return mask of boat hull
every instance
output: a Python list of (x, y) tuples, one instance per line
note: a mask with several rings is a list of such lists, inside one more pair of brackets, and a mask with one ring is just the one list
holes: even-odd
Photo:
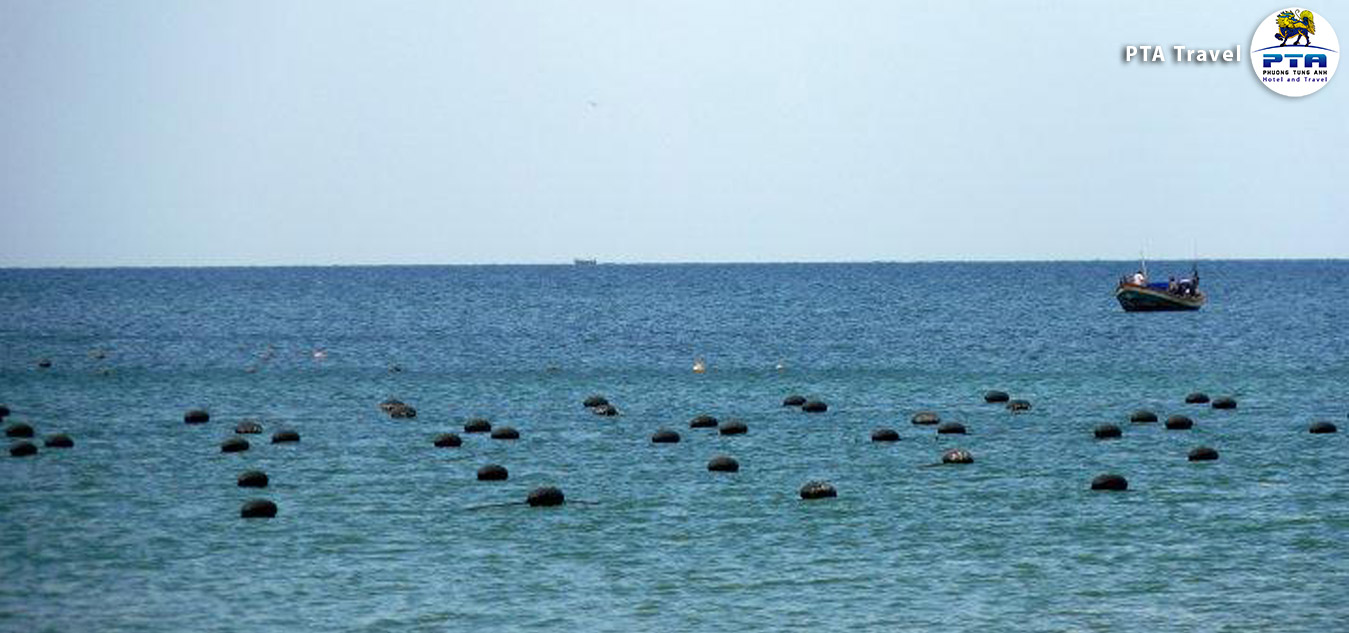
[(1122, 307), (1128, 312), (1177, 311), (1194, 311), (1203, 306), (1205, 299), (1204, 293), (1197, 293), (1192, 296), (1182, 296), (1138, 286), (1126, 285), (1116, 289), (1116, 297)]

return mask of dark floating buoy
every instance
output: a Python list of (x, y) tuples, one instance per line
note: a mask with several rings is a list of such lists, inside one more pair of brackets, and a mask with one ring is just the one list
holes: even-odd
[(30, 438), (34, 437), (34, 430), (29, 424), (22, 422), (17, 422), (9, 425), (5, 428), (5, 436), (12, 438)]
[(273, 434), (271, 441), (273, 444), (284, 443), (292, 443), (300, 441), (300, 434), (294, 430), (287, 429), (279, 431)]
[(245, 451), (249, 450), (250, 446), (249, 442), (243, 438), (239, 437), (233, 437), (225, 440), (221, 443), (220, 447), (221, 453), (232, 453)]
[(253, 420), (245, 420), (238, 423), (235, 428), (235, 432), (238, 434), (259, 434), (263, 432), (263, 428), (261, 424)]
[(583, 406), (591, 409), (609, 404), (609, 401), (604, 396), (598, 395), (591, 395), (583, 400)]
[(719, 472), (738, 472), (739, 468), (739, 464), (733, 457), (724, 456), (716, 456), (709, 460), (707, 467), (708, 471)]
[(709, 415), (700, 415), (695, 417), (690, 421), (689, 426), (691, 428), (715, 428), (719, 423), (716, 417)]
[(1029, 401), (1022, 399), (1016, 399), (1014, 400), (1009, 400), (1006, 405), (1007, 409), (1012, 412), (1019, 412), (1028, 411), (1033, 407)]
[(518, 430), (511, 426), (502, 426), (493, 429), (490, 433), (490, 438), (500, 440), (514, 440), (519, 439), (520, 435)]
[(1207, 394), (1200, 392), (1189, 393), (1185, 398), (1185, 403), (1190, 404), (1200, 404), (1209, 403), (1210, 399)]
[(804, 500), (812, 500), (826, 498), (832, 498), (837, 496), (837, 492), (833, 485), (824, 481), (809, 481), (802, 486), (799, 491), (800, 497)]
[(1187, 416), (1176, 414), (1168, 417), (1165, 422), (1165, 428), (1169, 430), (1188, 430), (1192, 428), (1194, 424), (1192, 420)]
[(1128, 489), (1128, 482), (1124, 477), (1117, 474), (1102, 474), (1094, 478), (1091, 483), (1091, 490), (1124, 491)]
[(746, 424), (739, 420), (729, 420), (722, 423), (718, 426), (720, 435), (737, 435), (747, 433), (748, 429)]
[(244, 502), (240, 511), (241, 518), (274, 518), (278, 510), (276, 504), (268, 500), (260, 499), (255, 499)]
[(477, 479), (480, 481), (495, 481), (506, 480), (508, 477), (508, 472), (505, 467), (497, 464), (488, 464), (481, 467), (477, 471)]
[(530, 507), (549, 507), (562, 505), (565, 501), (565, 497), (563, 493), (559, 488), (550, 486), (536, 488), (528, 493), (526, 501)]
[(801, 410), (810, 413), (814, 413), (827, 412), (828, 406), (825, 402), (818, 400), (809, 400), (801, 405)]
[(1111, 424), (1100, 424), (1094, 430), (1094, 435), (1096, 439), (1117, 439), (1122, 437), (1122, 430), (1117, 425)]
[(1158, 417), (1154, 412), (1147, 410), (1136, 410), (1130, 414), (1129, 418), (1130, 422), (1137, 423), (1152, 423), (1158, 421)]
[(37, 367), (41, 369), (47, 369), (51, 368), (53, 364), (51, 360), (46, 358), (44, 358), (37, 361)]
[(651, 442), (659, 444), (668, 443), (678, 443), (681, 439), (679, 434), (673, 430), (665, 429), (658, 429), (651, 437)]
[(209, 414), (207, 411), (200, 409), (194, 409), (187, 411), (184, 415), (184, 422), (190, 424), (198, 424), (208, 422), (210, 418)]
[(1223, 396), (1214, 399), (1211, 403), (1211, 407), (1214, 409), (1228, 410), (1229, 409), (1237, 409), (1237, 403), (1235, 399), (1231, 397)]
[(12, 412), (5, 404), (0, 404), (0, 420), (8, 416)]
[(1338, 429), (1337, 429), (1336, 425), (1328, 421), (1315, 421), (1309, 427), (1309, 433), (1316, 434), (1325, 434), (1336, 433)]
[(488, 433), (492, 430), (492, 426), (488, 420), (480, 418), (474, 418), (466, 421), (463, 428), (465, 433)]
[(1210, 461), (1219, 459), (1219, 453), (1213, 448), (1205, 446), (1199, 446), (1189, 451), (1188, 456), (1188, 461)]
[(237, 480), (237, 486), (247, 488), (264, 488), (268, 486), (269, 482), (269, 478), (264, 472), (257, 470), (246, 470), (238, 475)]
[(613, 404), (603, 404), (593, 408), (592, 411), (595, 415), (605, 417), (611, 417), (619, 415), (618, 409)]
[(807, 401), (805, 397), (797, 394), (793, 394), (785, 397), (781, 406), (788, 407), (799, 407), (805, 404)]
[(871, 440), (874, 442), (892, 442), (899, 441), (900, 437), (896, 430), (889, 428), (877, 428), (871, 432)]
[(462, 446), (462, 441), (460, 436), (454, 433), (443, 433), (436, 436), (433, 443), (435, 447), (444, 448), (452, 448)]
[(74, 441), (70, 436), (64, 433), (57, 433), (46, 436), (44, 440), (44, 446), (50, 448), (74, 448)]
[(911, 419), (911, 423), (915, 425), (936, 425), (940, 423), (940, 417), (937, 413), (930, 411), (921, 411), (914, 414)]
[(962, 423), (952, 421), (940, 424), (937, 428), (937, 434), (966, 434), (966, 428)]
[(33, 443), (26, 441), (20, 441), (10, 445), (9, 452), (12, 457), (21, 457), (35, 455), (38, 451), (37, 447)]
[(415, 408), (410, 405), (404, 404), (399, 404), (391, 409), (388, 413), (389, 416), (394, 419), (411, 419), (417, 417), (417, 412)]
[(968, 450), (962, 449), (951, 449), (944, 452), (941, 457), (942, 464), (970, 464), (974, 462), (973, 455)]
[(1003, 403), (1008, 402), (1010, 398), (1009, 394), (1003, 391), (995, 390), (991, 390), (984, 393), (984, 399), (986, 403)]

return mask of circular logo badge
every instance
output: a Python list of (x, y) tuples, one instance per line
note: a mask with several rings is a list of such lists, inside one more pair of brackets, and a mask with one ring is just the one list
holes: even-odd
[(1336, 70), (1339, 59), (1339, 43), (1335, 31), (1324, 16), (1303, 8), (1290, 8), (1273, 13), (1263, 20), (1253, 35), (1250, 47), (1250, 59), (1257, 77), (1268, 88), (1281, 95), (1292, 97), (1302, 97), (1318, 91), (1328, 83)]

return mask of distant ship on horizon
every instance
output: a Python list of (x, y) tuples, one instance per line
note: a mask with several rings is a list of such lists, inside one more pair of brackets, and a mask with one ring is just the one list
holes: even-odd
[(573, 260), (573, 264), (578, 266), (589, 265), (597, 265), (597, 259), (582, 259), (578, 258)]

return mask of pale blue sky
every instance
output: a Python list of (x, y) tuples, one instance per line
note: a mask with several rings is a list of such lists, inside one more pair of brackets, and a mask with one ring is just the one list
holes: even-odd
[[(1247, 49), (1256, 24), (1282, 6), (1262, 2), (506, 2), (502, 1), (296, 2), (0, 0), (0, 266), (455, 263), (558, 262), (584, 256), (609, 261), (814, 261), (1133, 258), (1142, 248), (1155, 258), (1248, 257), (1349, 257), (1349, 77), (1339, 77), (1310, 98), (1283, 98), (1260, 86), (1248, 62), (1207, 65), (1125, 65), (1121, 48), (1129, 43)], [(1313, 10), (1349, 34), (1349, 2), (1323, 2)]]

